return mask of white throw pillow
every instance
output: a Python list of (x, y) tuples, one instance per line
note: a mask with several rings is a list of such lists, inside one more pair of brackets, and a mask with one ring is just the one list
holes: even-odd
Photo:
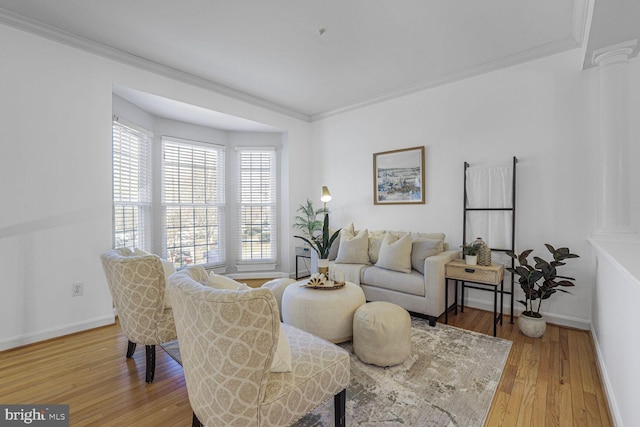
[(444, 241), (446, 236), (444, 233), (429, 233), (413, 232), (411, 233), (413, 241), (435, 240), (439, 240)]
[(424, 274), (424, 260), (428, 257), (437, 255), (443, 251), (443, 240), (438, 240), (427, 239), (420, 241), (416, 241), (412, 243), (411, 260), (411, 264), (413, 268), (423, 274)]
[(379, 254), (380, 248), (385, 237), (386, 233), (385, 231), (370, 231), (369, 234), (368, 251), (370, 262), (374, 264), (378, 261)]
[(242, 285), (249, 289), (250, 289), (247, 285), (236, 281), (228, 277), (216, 274), (212, 270), (209, 274), (207, 286), (212, 287), (217, 289), (236, 290), (246, 290)]
[[(280, 328), (278, 342), (270, 370), (272, 372), (287, 372), (291, 371), (291, 352), (287, 337), (280, 322)], [(243, 283), (240, 283), (230, 278), (210, 272), (207, 285), (215, 289), (237, 291), (245, 291), (254, 289)]]
[(276, 350), (271, 366), (270, 371), (273, 372), (290, 372), (292, 369), (292, 362), (290, 346), (286, 335), (281, 322), (280, 327), (278, 342)]
[(366, 229), (361, 231), (355, 236), (351, 235), (348, 231), (341, 235), (340, 245), (338, 250), (338, 254), (336, 259), (336, 263), (355, 264), (369, 264), (368, 245), (368, 232)]
[(382, 243), (379, 254), (378, 261), (375, 265), (380, 268), (407, 273), (411, 273), (411, 254), (412, 244), (411, 235), (408, 233), (396, 240), (392, 233), (387, 233)]

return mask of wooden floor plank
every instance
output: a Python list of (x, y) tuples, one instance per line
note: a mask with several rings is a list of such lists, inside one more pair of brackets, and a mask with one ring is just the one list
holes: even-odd
[[(70, 404), (71, 426), (190, 426), (192, 416), (181, 366), (162, 350), (157, 348), (155, 381), (151, 384), (145, 384), (145, 347), (138, 348), (132, 359), (125, 359), (127, 341), (116, 324), (6, 351), (0, 353), (0, 394), (3, 404), (24, 404), (49, 403)], [(533, 339), (523, 336), (507, 316), (503, 325), (498, 327), (498, 336), (511, 340), (513, 344), (485, 424), (487, 426), (589, 425), (609, 427), (613, 425), (598, 369), (592, 340), (588, 332), (549, 325), (543, 339)], [(449, 324), (478, 332), (493, 334), (492, 313), (465, 307), (465, 313), (449, 316)]]

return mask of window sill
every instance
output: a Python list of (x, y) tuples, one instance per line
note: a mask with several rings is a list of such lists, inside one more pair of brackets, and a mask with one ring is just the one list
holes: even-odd
[(249, 264), (236, 264), (236, 268), (238, 272), (246, 272), (267, 271), (273, 271), (277, 268), (277, 263), (251, 263)]

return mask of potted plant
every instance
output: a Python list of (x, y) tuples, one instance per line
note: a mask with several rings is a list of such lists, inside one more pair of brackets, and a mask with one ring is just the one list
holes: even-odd
[(479, 252), (482, 245), (480, 242), (475, 241), (469, 244), (465, 243), (462, 246), (463, 252), (465, 259), (466, 264), (471, 265), (477, 265), (477, 256)]
[(513, 268), (508, 266), (507, 270), (515, 276), (519, 277), (518, 281), (525, 295), (525, 299), (517, 301), (524, 305), (525, 309), (518, 318), (518, 324), (521, 330), (525, 335), (536, 338), (542, 336), (546, 328), (546, 322), (540, 312), (542, 302), (558, 291), (566, 293), (571, 293), (561, 287), (573, 287), (575, 278), (558, 275), (557, 267), (566, 265), (565, 260), (580, 257), (570, 252), (569, 248), (563, 247), (556, 249), (548, 244), (544, 244), (553, 257), (553, 260), (549, 262), (534, 255), (535, 266), (529, 264), (528, 257), (533, 251), (532, 249), (526, 250), (519, 254), (510, 251), (506, 254), (518, 261), (519, 265)]
[[(326, 274), (328, 267), (328, 256), (332, 244), (339, 234), (340, 228), (330, 235), (329, 222), (329, 211), (325, 208), (315, 210), (311, 201), (307, 199), (306, 204), (300, 205), (297, 211), (301, 214), (296, 217), (296, 222), (293, 226), (302, 231), (305, 236), (293, 236), (304, 241), (317, 253), (319, 261), (318, 260), (319, 271)], [(324, 221), (319, 221), (316, 217), (324, 213)]]

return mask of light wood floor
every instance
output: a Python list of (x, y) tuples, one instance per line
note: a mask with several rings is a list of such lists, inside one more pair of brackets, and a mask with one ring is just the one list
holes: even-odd
[[(144, 381), (145, 367), (144, 347), (139, 346), (133, 359), (125, 360), (127, 341), (116, 324), (0, 353), (0, 404), (69, 404), (71, 426), (190, 426), (192, 413), (188, 401), (182, 368), (158, 347), (155, 380), (150, 386)], [(485, 426), (612, 426), (596, 365), (592, 343), (588, 332), (549, 326), (544, 337), (536, 340), (525, 337), (507, 321), (498, 335), (514, 342)], [(449, 317), (449, 324), (484, 333), (492, 333), (491, 313), (466, 308), (464, 314)]]

